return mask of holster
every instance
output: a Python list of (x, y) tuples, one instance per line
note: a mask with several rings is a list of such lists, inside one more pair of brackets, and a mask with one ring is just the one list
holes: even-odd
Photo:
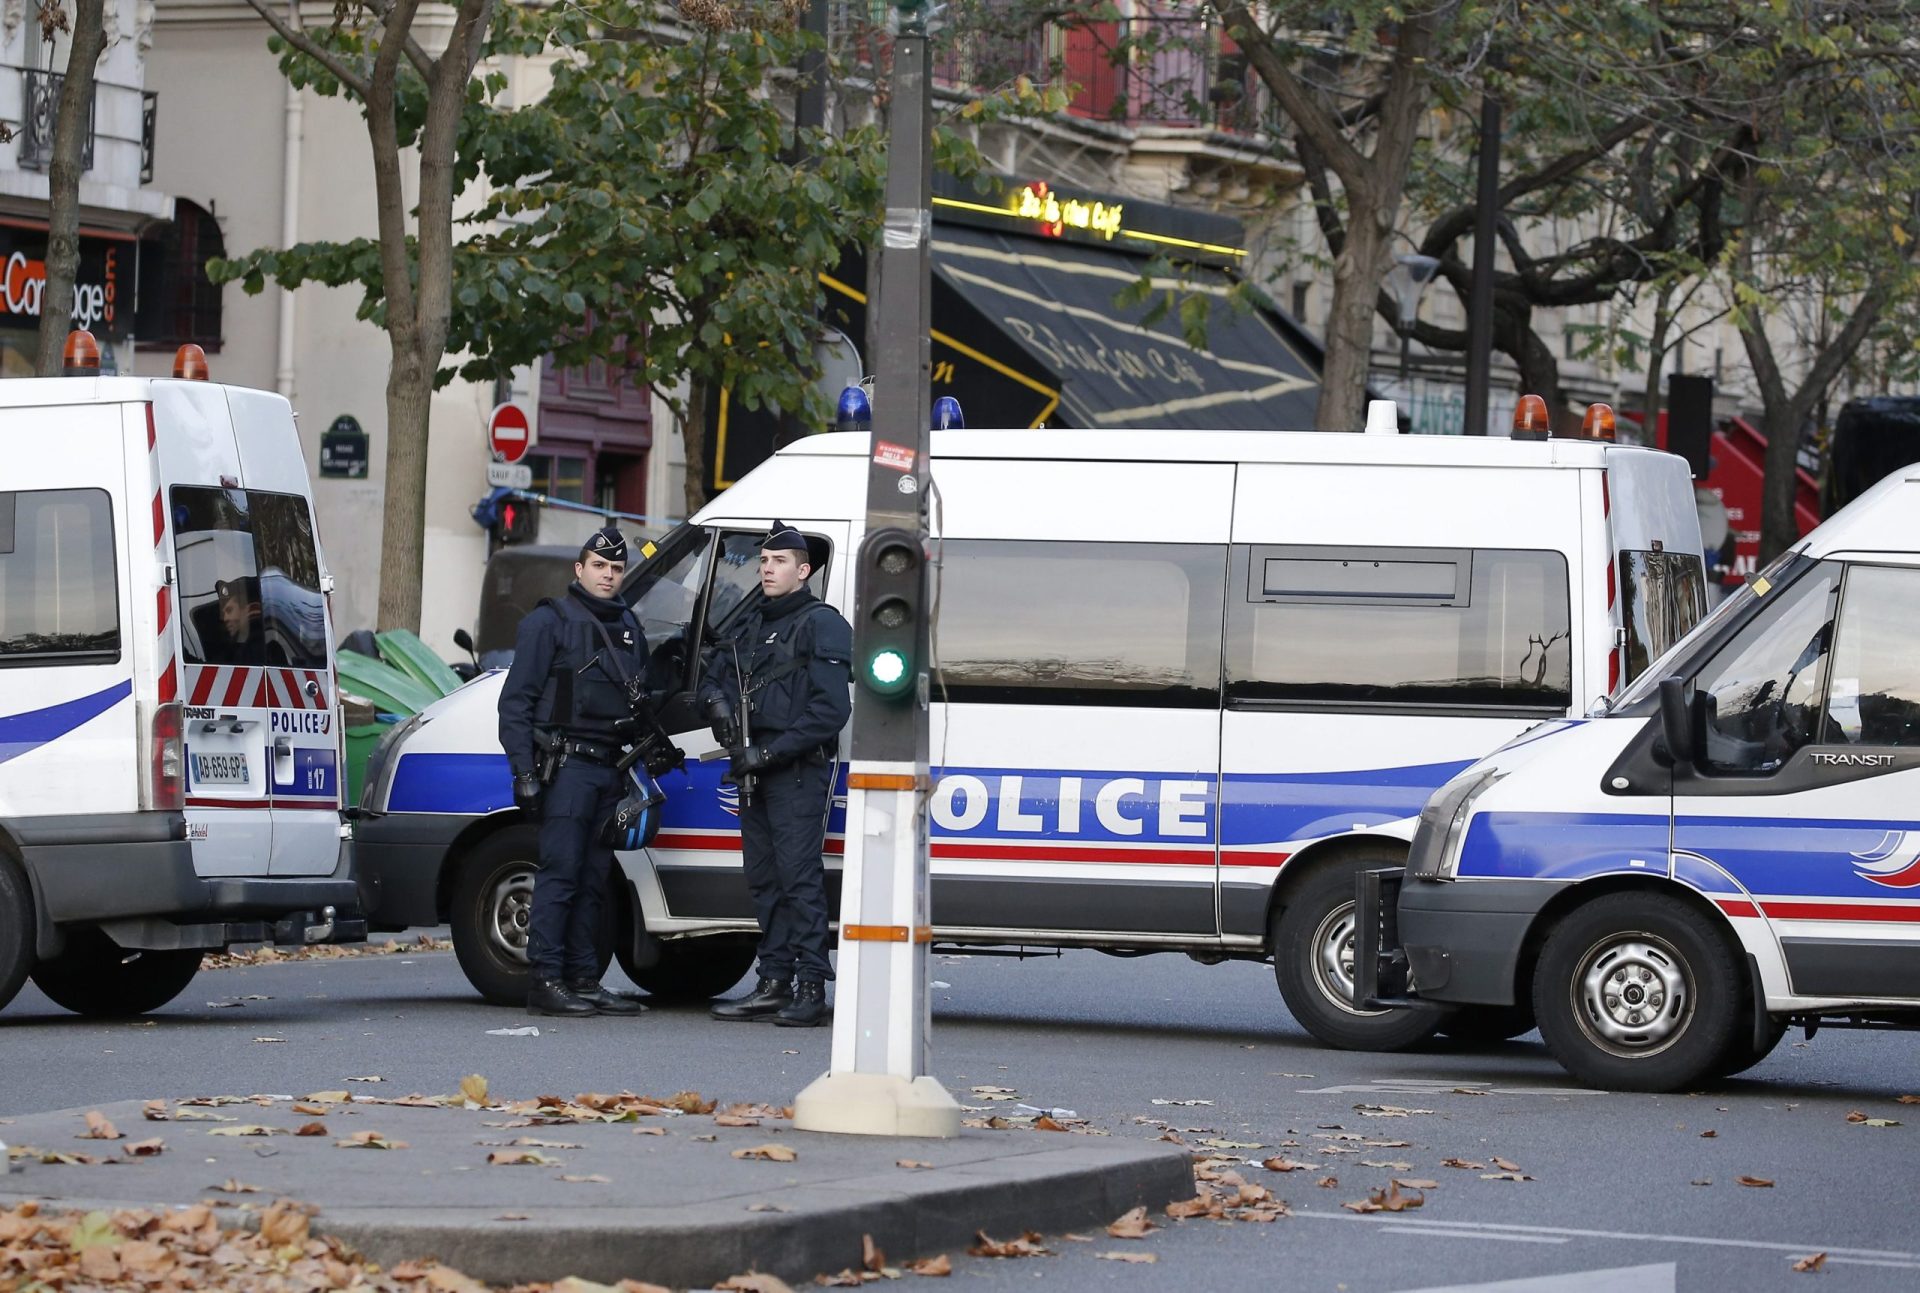
[(535, 732), (535, 759), (537, 776), (543, 787), (551, 784), (558, 769), (564, 762), (564, 735), (557, 731)]

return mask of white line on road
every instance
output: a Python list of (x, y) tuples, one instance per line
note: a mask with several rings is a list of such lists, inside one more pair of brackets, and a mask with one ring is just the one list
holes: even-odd
[(1572, 1272), (1482, 1283), (1424, 1287), (1406, 1293), (1674, 1293), (1677, 1282), (1677, 1268), (1675, 1262), (1624, 1268)]

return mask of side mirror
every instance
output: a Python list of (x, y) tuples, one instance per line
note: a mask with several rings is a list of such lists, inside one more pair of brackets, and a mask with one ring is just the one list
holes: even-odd
[(452, 640), (457, 647), (470, 653), (474, 652), (474, 643), (471, 636), (464, 627), (454, 629)]
[(1676, 675), (1661, 680), (1658, 688), (1662, 735), (1667, 749), (1676, 764), (1691, 764), (1695, 757), (1694, 726), (1686, 679)]

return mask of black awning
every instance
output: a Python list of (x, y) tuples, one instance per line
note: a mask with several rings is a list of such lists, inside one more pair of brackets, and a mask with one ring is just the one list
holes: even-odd
[[(1226, 299), (1232, 284), (1220, 271), (1192, 266), (1186, 278), (1165, 283), (1181, 294), (1199, 292), (1212, 297), (1205, 350), (1188, 346), (1172, 310), (1149, 327), (1142, 323), (1151, 306), (1116, 309), (1115, 296), (1137, 280), (1144, 262), (1117, 251), (945, 224), (935, 226), (933, 261), (936, 278), (1027, 355), (1036, 375), (1044, 374), (1060, 390), (1060, 409), (1048, 423), (1087, 428), (1249, 429), (1311, 429), (1320, 386), (1317, 362), (1267, 310), (1240, 310)], [(935, 330), (943, 325), (936, 294)], [(970, 425), (986, 425), (969, 414)]]

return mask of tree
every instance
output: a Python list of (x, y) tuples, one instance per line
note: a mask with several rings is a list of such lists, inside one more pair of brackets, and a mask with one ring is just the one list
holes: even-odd
[[(386, 391), (387, 432), (378, 627), (418, 630), (420, 619), (428, 424), (431, 395), (447, 344), (453, 284), (453, 201), (459, 186), (457, 149), (468, 106), (477, 92), (472, 78), (493, 20), (496, 0), (452, 0), (453, 19), (445, 48), (436, 57), (412, 34), (421, 0), (368, 0), (356, 11), (341, 3), (332, 29), (312, 32), (299, 25), (297, 6), (283, 14), (273, 0), (246, 0), (274, 31), (284, 74), (327, 95), (344, 94), (361, 105), (372, 150), (378, 235), (367, 271), (377, 273), (380, 298), (363, 306), (362, 317), (375, 318), (388, 334), (391, 362)], [(268, 273), (289, 290), (314, 274), (315, 262), (294, 253), (284, 258), (258, 254), (209, 269), (220, 281), (241, 276), (250, 292), (261, 291)], [(409, 208), (403, 149), (415, 149), (416, 206)]]
[[(79, 263), (79, 185), (87, 136), (91, 126), (96, 66), (105, 46), (102, 0), (75, 0), (68, 64), (60, 92), (49, 171), (50, 210), (46, 270), (38, 332), (35, 372), (42, 377), (61, 374), (64, 340), (72, 325), (75, 281)], [(58, 0), (53, 0), (38, 11), (43, 38), (50, 46), (58, 32), (70, 30), (68, 16)]]

